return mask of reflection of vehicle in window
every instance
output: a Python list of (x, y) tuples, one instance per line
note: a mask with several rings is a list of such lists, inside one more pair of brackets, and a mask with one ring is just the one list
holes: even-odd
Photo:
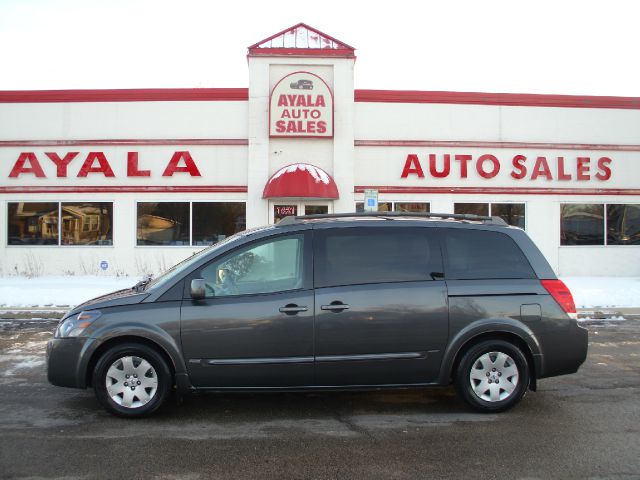
[(299, 89), (312, 90), (313, 88), (313, 83), (311, 80), (305, 79), (300, 79), (296, 82), (292, 82), (290, 85), (290, 88), (295, 89)]

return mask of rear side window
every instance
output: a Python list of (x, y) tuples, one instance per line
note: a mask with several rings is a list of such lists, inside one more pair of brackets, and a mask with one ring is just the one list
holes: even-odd
[(314, 235), (314, 281), (316, 287), (391, 282), (432, 280), (431, 272), (442, 272), (442, 262), (438, 241), (429, 229), (417, 228), (341, 228), (343, 229), (316, 230)]
[(529, 279), (536, 278), (534, 271), (518, 245), (507, 235), (497, 232), (468, 229), (443, 229), (443, 238), (446, 259), (445, 268), (445, 278), (450, 279)]

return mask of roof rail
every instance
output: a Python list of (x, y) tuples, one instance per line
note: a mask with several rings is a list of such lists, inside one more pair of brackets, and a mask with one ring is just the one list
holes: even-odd
[(349, 218), (381, 218), (389, 220), (396, 218), (437, 218), (476, 221), (480, 221), (489, 224), (504, 226), (508, 225), (502, 218), (495, 216), (483, 216), (472, 214), (433, 213), (414, 212), (357, 212), (353, 213), (316, 214), (300, 216), (289, 216), (285, 217), (275, 225), (280, 226), (285, 226), (299, 223), (305, 220), (318, 219)]

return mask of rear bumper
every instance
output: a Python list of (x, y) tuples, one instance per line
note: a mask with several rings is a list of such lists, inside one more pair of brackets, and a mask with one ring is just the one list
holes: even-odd
[(588, 351), (588, 330), (578, 325), (576, 321), (572, 321), (571, 325), (566, 331), (549, 333), (545, 337), (540, 343), (543, 345), (543, 364), (538, 378), (542, 378), (574, 373), (578, 371), (579, 367), (583, 364), (586, 359)]
[(57, 386), (77, 388), (86, 388), (86, 383), (80, 371), (80, 365), (83, 351), (89, 339), (85, 337), (78, 337), (76, 338), (56, 338), (50, 339), (47, 345), (47, 376), (50, 383)]

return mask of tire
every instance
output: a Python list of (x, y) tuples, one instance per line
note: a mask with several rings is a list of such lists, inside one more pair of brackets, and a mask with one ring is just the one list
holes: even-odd
[(455, 374), (455, 384), (459, 394), (475, 410), (485, 413), (495, 413), (507, 410), (519, 402), (528, 390), (530, 379), (530, 370), (526, 358), (520, 348), (507, 341), (495, 339), (484, 341), (470, 347), (462, 357)]
[(133, 343), (128, 343), (114, 346), (105, 352), (96, 363), (93, 374), (93, 383), (96, 397), (106, 410), (117, 416), (129, 418), (148, 416), (157, 410), (167, 399), (174, 383), (172, 373), (163, 357), (155, 350), (145, 345)]

